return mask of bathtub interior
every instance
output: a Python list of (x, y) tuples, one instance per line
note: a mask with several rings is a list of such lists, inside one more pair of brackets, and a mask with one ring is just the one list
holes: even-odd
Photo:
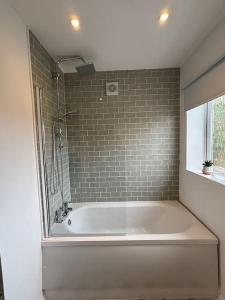
[(190, 219), (187, 212), (179, 205), (177, 201), (153, 201), (149, 202), (128, 202), (98, 203), (72, 204), (72, 210), (62, 223), (53, 225), (51, 229), (51, 235), (54, 236), (66, 235), (71, 236), (87, 236), (110, 235), (134, 235), (157, 234), (174, 234), (182, 232), (188, 229), (191, 225)]
[(127, 211), (126, 205), (119, 207), (114, 206), (109, 207), (107, 203), (95, 204), (91, 202), (89, 203), (71, 203), (70, 206), (72, 210), (68, 215), (63, 222), (59, 224), (54, 223), (49, 233), (53, 236), (80, 236), (115, 235), (127, 235)]

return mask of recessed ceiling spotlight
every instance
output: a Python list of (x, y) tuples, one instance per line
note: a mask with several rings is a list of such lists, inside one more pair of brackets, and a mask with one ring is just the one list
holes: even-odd
[(80, 21), (78, 16), (72, 16), (70, 20), (71, 23), (75, 30), (78, 31), (80, 30)]
[(160, 15), (159, 20), (160, 24), (162, 24), (166, 23), (169, 17), (169, 11), (167, 10), (163, 10)]

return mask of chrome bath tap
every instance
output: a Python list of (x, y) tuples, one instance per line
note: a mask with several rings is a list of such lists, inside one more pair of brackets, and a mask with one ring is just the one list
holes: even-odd
[(56, 210), (55, 215), (54, 221), (57, 223), (62, 223), (66, 217), (72, 209), (73, 208), (69, 207), (69, 203), (68, 202), (64, 202), (62, 206), (61, 208), (60, 206), (60, 208)]

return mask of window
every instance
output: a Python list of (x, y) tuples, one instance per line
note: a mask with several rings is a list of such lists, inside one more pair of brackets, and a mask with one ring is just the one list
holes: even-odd
[(208, 138), (209, 142), (208, 147), (209, 154), (214, 163), (215, 168), (216, 167), (221, 167), (225, 169), (225, 96), (222, 96), (208, 103), (208, 108), (209, 106), (208, 113), (210, 114), (209, 119), (210, 121), (209, 126), (211, 127), (208, 134)]
[(212, 160), (214, 164), (214, 171), (213, 175), (219, 179), (225, 180), (225, 95), (213, 100), (207, 103), (187, 111), (187, 169), (194, 171), (200, 171), (202, 167), (202, 163), (206, 160)]

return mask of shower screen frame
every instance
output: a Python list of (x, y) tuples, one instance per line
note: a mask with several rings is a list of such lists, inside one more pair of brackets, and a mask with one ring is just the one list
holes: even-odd
[(46, 189), (48, 188), (47, 177), (46, 165), (45, 156), (45, 142), (44, 127), (42, 115), (42, 106), (43, 88), (35, 85), (34, 90), (34, 97), (35, 117), (36, 139), (36, 146), (38, 169), (39, 186), (40, 204), (40, 208), (42, 224), (42, 229), (43, 237), (45, 238), (49, 237), (50, 223), (49, 201), (48, 197), (48, 193)]

